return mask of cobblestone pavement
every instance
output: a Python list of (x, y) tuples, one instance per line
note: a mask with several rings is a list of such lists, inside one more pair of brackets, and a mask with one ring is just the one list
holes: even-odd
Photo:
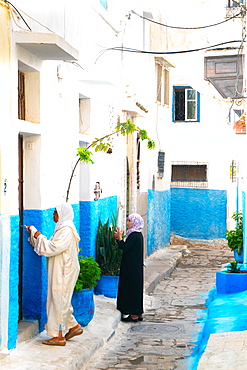
[(88, 370), (93, 369), (119, 369), (158, 370), (189, 369), (192, 352), (196, 349), (196, 342), (199, 334), (202, 330), (206, 314), (205, 302), (209, 297), (209, 293), (215, 285), (215, 273), (234, 258), (229, 248), (218, 245), (196, 245), (188, 247), (188, 254), (181, 261), (171, 276), (160, 282), (152, 293), (145, 297), (145, 316), (143, 322), (133, 323), (120, 323), (114, 335), (108, 342), (83, 368)]

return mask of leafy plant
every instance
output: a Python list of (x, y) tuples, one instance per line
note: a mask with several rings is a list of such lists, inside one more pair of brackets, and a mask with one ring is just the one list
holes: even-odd
[(96, 286), (97, 282), (100, 278), (101, 270), (98, 264), (93, 258), (89, 257), (82, 256), (78, 256), (79, 261), (80, 269), (79, 275), (74, 289), (74, 292), (80, 291), (84, 289), (90, 289)]
[(232, 217), (236, 223), (236, 226), (234, 230), (227, 230), (226, 234), (226, 238), (228, 242), (228, 245), (231, 250), (236, 250), (237, 248), (237, 253), (240, 254), (241, 254), (243, 247), (243, 232), (242, 213), (238, 213), (234, 212), (232, 216)]
[(114, 233), (116, 229), (116, 218), (113, 219), (111, 224), (109, 220), (103, 225), (100, 220), (99, 223), (97, 232), (96, 247), (96, 259), (101, 269), (103, 275), (114, 276), (119, 276), (120, 270), (120, 266), (122, 255), (122, 251), (118, 247), (116, 240), (114, 236)]
[(130, 120), (126, 120), (126, 122), (120, 123), (115, 127), (115, 131), (100, 138), (95, 138), (90, 145), (86, 148), (77, 148), (77, 156), (79, 157), (74, 166), (71, 175), (67, 189), (66, 200), (67, 203), (69, 199), (69, 194), (72, 180), (74, 176), (75, 170), (79, 162), (82, 161), (86, 163), (94, 163), (91, 157), (92, 157), (93, 153), (88, 149), (93, 148), (97, 152), (101, 151), (111, 153), (111, 143), (110, 138), (111, 136), (119, 133), (124, 136), (130, 134), (134, 132), (138, 132), (142, 141), (147, 139), (147, 145), (148, 149), (155, 149), (155, 142), (148, 137), (147, 131), (137, 126)]
[(230, 266), (228, 266), (227, 272), (234, 273), (236, 273), (240, 272), (240, 267), (237, 267), (238, 263), (236, 260), (232, 262), (230, 262)]

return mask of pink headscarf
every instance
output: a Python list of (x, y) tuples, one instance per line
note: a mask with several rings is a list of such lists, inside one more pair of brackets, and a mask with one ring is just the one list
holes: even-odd
[(138, 214), (137, 213), (133, 213), (128, 216), (128, 218), (132, 223), (132, 228), (128, 229), (126, 235), (125, 240), (124, 238), (124, 242), (132, 232), (141, 232), (144, 226), (144, 221), (142, 217)]

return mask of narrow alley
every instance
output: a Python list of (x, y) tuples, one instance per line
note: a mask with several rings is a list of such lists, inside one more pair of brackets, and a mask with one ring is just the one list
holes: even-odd
[(205, 302), (210, 299), (210, 292), (215, 285), (215, 274), (224, 265), (233, 259), (232, 253), (228, 247), (219, 244), (197, 245), (190, 244), (186, 256), (180, 262), (170, 277), (163, 280), (149, 296), (145, 295), (145, 317), (143, 322), (130, 324), (120, 322), (115, 334), (101, 350), (85, 365), (82, 369), (121, 369), (172, 370), (193, 369), (193, 355), (196, 350), (196, 343), (201, 332), (206, 316)]

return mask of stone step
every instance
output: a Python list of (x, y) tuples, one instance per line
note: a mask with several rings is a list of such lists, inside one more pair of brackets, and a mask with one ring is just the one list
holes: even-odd
[(39, 326), (38, 321), (24, 320), (26, 321), (20, 321), (18, 325), (18, 335), (17, 344), (30, 340), (39, 334)]

